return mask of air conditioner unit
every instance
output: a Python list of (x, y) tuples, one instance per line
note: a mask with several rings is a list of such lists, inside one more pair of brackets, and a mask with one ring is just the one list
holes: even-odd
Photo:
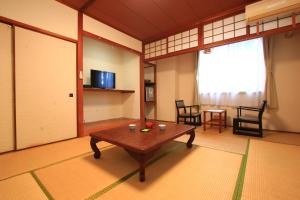
[(263, 0), (246, 6), (245, 12), (246, 20), (248, 24), (259, 21), (268, 19), (269, 18), (274, 18), (294, 13), (298, 13), (300, 10), (300, 0)]

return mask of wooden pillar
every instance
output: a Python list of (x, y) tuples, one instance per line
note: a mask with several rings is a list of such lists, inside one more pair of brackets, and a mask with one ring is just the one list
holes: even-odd
[(83, 14), (82, 12), (78, 12), (78, 34), (77, 53), (77, 69), (76, 73), (77, 87), (77, 133), (78, 137), (80, 137), (84, 136), (84, 132), (83, 113)]
[[(145, 97), (143, 96), (145, 95), (144, 88), (144, 51), (143, 49), (143, 54), (140, 55), (140, 120), (145, 120), (144, 101)], [(143, 48), (144, 50), (144, 46), (143, 44)]]

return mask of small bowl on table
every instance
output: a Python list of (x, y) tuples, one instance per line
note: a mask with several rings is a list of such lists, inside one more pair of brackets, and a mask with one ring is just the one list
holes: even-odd
[(166, 128), (166, 124), (159, 124), (158, 126), (161, 131), (165, 130)]
[(135, 130), (136, 128), (136, 124), (129, 124), (128, 126), (130, 130)]

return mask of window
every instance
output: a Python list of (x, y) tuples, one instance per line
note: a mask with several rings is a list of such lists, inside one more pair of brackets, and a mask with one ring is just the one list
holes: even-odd
[(265, 84), (265, 77), (266, 77), (264, 56), (263, 43), (262, 38), (255, 39), (246, 41), (222, 46), (211, 49), (211, 52), (208, 54), (203, 51), (199, 52), (197, 79), (200, 99), (202, 104), (223, 105), (248, 105), (250, 106), (257, 105), (261, 99), (264, 92)]

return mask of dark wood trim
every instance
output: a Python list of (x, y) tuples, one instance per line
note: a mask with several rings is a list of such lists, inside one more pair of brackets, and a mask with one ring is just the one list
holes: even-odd
[(149, 66), (144, 66), (144, 68), (151, 67), (156, 67), (156, 64), (151, 63), (146, 61), (145, 64)]
[(199, 47), (203, 46), (204, 38), (203, 30), (203, 26), (201, 25), (199, 25), (198, 28), (198, 47)]
[(143, 53), (136, 50), (130, 48), (121, 44), (115, 42), (104, 38), (95, 34), (83, 30), (83, 36), (90, 37), (88, 38), (94, 39), (99, 41), (104, 42), (113, 46), (121, 48), (129, 51), (138, 55), (140, 55)]
[[(295, 12), (292, 16), (292, 25), (295, 29), (296, 25), (296, 16)], [(277, 19), (277, 21), (278, 21), (278, 20)]]
[(72, 137), (74, 138), (69, 138), (57, 141), (50, 142), (45, 144), (40, 144), (33, 146), (27, 147), (20, 149), (18, 149), (10, 151), (0, 153), (0, 155), (4, 155), (5, 154), (17, 152), (30, 149), (38, 147), (40, 147), (53, 144), (63, 142), (70, 140), (76, 139), (78, 137)]
[(250, 25), (246, 25), (246, 35), (249, 36), (250, 34)]
[(198, 51), (201, 48), (197, 47), (193, 47), (193, 48), (186, 49), (170, 53), (168, 53), (164, 55), (160, 56), (147, 59), (144, 60), (146, 61), (152, 61), (166, 58), (179, 55), (189, 53)]
[(1, 16), (0, 17), (0, 22), (2, 22), (11, 25), (20, 27), (26, 29), (36, 32), (40, 33), (53, 37), (67, 41), (74, 43), (77, 43), (77, 40), (72, 38), (67, 37), (56, 33), (39, 28), (34, 26), (17, 21)]
[(89, 0), (86, 2), (80, 7), (79, 12), (83, 12), (82, 13), (88, 9), (95, 1), (96, 0)]
[[(166, 54), (168, 54), (169, 50), (169, 40), (167, 36), (166, 38)], [(175, 41), (175, 38), (174, 39)], [(175, 43), (175, 42), (174, 41), (174, 43)], [(175, 48), (175, 47), (174, 46), (174, 48)]]
[(136, 91), (132, 90), (128, 90), (114, 89), (110, 89), (94, 88), (84, 88), (83, 90), (87, 92), (107, 92), (122, 93), (133, 93)]
[(13, 128), (14, 134), (13, 132), (14, 138), (14, 150), (17, 150), (17, 130), (16, 113), (16, 53), (15, 30), (15, 26), (12, 26), (12, 60), (13, 84), (12, 82), (13, 86)]
[(77, 92), (77, 133), (78, 137), (80, 137), (84, 136), (84, 120), (83, 115), (84, 117), (83, 108), (83, 82), (82, 78), (83, 74), (83, 36), (82, 32), (83, 24), (83, 14), (82, 12), (78, 12), (78, 34), (77, 53), (77, 68), (76, 72)]
[(259, 35), (260, 29), (259, 22), (257, 20), (256, 25), (256, 34)]
[(144, 101), (145, 97), (144, 82), (144, 56), (142, 55), (140, 55), (140, 120), (143, 121), (145, 120), (145, 110), (144, 106), (145, 108)]
[(69, 7), (75, 10), (78, 10), (78, 8), (76, 8), (76, 7), (71, 5), (67, 5), (64, 0), (54, 0), (64, 5), (65, 6)]
[(154, 69), (154, 84), (155, 82), (154, 89), (154, 99), (155, 97), (154, 102), (154, 118), (156, 121), (157, 117), (157, 65), (155, 64), (153, 65)]

